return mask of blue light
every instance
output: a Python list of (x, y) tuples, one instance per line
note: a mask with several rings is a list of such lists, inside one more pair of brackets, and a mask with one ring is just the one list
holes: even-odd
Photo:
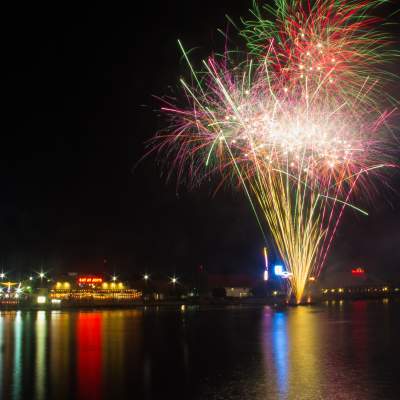
[(288, 323), (286, 314), (279, 312), (273, 313), (272, 322), (272, 352), (274, 360), (274, 364), (276, 375), (276, 380), (280, 394), (285, 398), (287, 397), (288, 391), (289, 357)]
[(275, 276), (277, 276), (283, 279), (288, 279), (292, 277), (293, 275), (293, 274), (285, 270), (284, 266), (280, 265), (276, 265), (274, 268)]

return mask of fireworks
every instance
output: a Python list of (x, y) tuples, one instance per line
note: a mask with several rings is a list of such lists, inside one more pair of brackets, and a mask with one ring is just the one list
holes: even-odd
[[(189, 178), (194, 184), (215, 173), (219, 175), (222, 183), (234, 181), (239, 184), (247, 196), (262, 229), (266, 222), (289, 272), (293, 275), (290, 282), (296, 301), (300, 302), (309, 276), (318, 276), (345, 208), (350, 207), (364, 214), (366, 212), (352, 204), (356, 194), (370, 191), (372, 177), (391, 164), (386, 148), (385, 130), (390, 112), (379, 111), (373, 92), (378, 85), (376, 79), (368, 79), (367, 57), (380, 62), (379, 49), (383, 36), (371, 32), (359, 37), (362, 27), (370, 27), (375, 20), (364, 15), (371, 4), (375, 6), (378, 1), (362, 2), (318, 1), (304, 10), (300, 1), (277, 1), (277, 22), (273, 23), (258, 17), (256, 21), (247, 23), (243, 34), (248, 38), (251, 51), (258, 56), (257, 62), (247, 60), (231, 67), (229, 59), (210, 57), (204, 64), (204, 70), (199, 76), (190, 64), (194, 85), (181, 81), (189, 104), (183, 109), (168, 104), (162, 109), (169, 115), (171, 123), (167, 132), (162, 132), (155, 138), (154, 147), (172, 161), (172, 170), (177, 171), (178, 179)], [(371, 76), (377, 71), (371, 68)]]
[[(245, 26), (241, 33), (246, 40), (251, 54), (260, 62), (265, 62), (288, 82), (288, 87), (299, 90), (307, 85), (309, 90), (315, 88), (322, 89), (340, 101), (359, 96), (359, 90), (367, 85), (369, 93), (363, 96), (364, 102), (375, 102), (375, 94), (379, 93), (386, 82), (393, 80), (393, 75), (384, 69), (386, 62), (399, 54), (389, 49), (390, 37), (385, 31), (375, 29), (379, 25), (385, 28), (385, 20), (369, 15), (376, 7), (388, 3), (388, 0), (316, 0), (312, 1), (292, 0), (275, 0), (275, 5), (265, 5), (261, 9), (254, 0), (252, 14), (255, 19), (244, 21)], [(273, 55), (269, 49), (273, 45)]]

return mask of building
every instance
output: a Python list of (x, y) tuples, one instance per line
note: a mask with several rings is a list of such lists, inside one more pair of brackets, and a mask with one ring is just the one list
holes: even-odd
[(221, 297), (240, 298), (244, 298), (252, 296), (252, 289), (256, 286), (258, 282), (250, 276), (238, 274), (234, 275), (229, 275), (209, 274), (208, 277), (208, 286), (210, 289), (213, 297)]
[(57, 280), (50, 289), (49, 294), (49, 299), (68, 303), (76, 303), (89, 302), (100, 303), (131, 302), (139, 299), (143, 296), (140, 291), (130, 288), (127, 284), (117, 280), (115, 277), (108, 281), (101, 275), (87, 275), (83, 276), (70, 277)]
[(5, 282), (0, 282), (0, 304), (8, 305), (11, 304), (17, 304), (21, 301), (26, 299), (30, 293), (30, 286), (27, 291), (22, 287), (21, 282), (14, 282), (9, 281)]
[(251, 292), (250, 288), (242, 287), (229, 287), (225, 288), (226, 297), (237, 298), (242, 298), (249, 297), (251, 296)]
[(331, 272), (325, 275), (321, 280), (318, 285), (322, 298), (330, 299), (341, 298), (364, 298), (388, 296), (400, 294), (400, 288), (396, 286), (390, 285), (386, 282), (376, 277), (363, 268), (358, 267), (350, 270), (337, 272)]

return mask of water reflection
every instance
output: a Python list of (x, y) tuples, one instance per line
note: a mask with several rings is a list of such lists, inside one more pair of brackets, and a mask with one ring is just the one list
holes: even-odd
[[(368, 336), (372, 334), (371, 328), (368, 324), (371, 316), (366, 313), (368, 303), (362, 302), (361, 304), (353, 303), (330, 304), (330, 312), (334, 312), (335, 320), (330, 319), (332, 315), (321, 309), (303, 307), (282, 311), (264, 310), (261, 327), (262, 343), (265, 371), (265, 385), (260, 387), (268, 387), (267, 393), (275, 399), (339, 399), (343, 398), (358, 399), (375, 399), (376, 392), (368, 379), (364, 379), (363, 374), (353, 368), (354, 361), (368, 371), (369, 366), (374, 365), (369, 361)], [(259, 391), (259, 399), (265, 398), (265, 389)], [(331, 382), (340, 382), (341, 389), (338, 393), (337, 387)]]
[[(299, 397), (299, 389), (302, 388), (301, 396), (308, 396), (317, 398), (321, 395), (319, 388), (323, 385), (322, 378), (319, 374), (319, 350), (318, 340), (321, 330), (319, 326), (315, 326), (313, 314), (306, 308), (300, 308), (287, 311), (274, 311), (267, 308), (263, 315), (262, 331), (263, 341), (264, 363), (266, 367), (266, 379), (269, 393), (274, 393), (275, 398), (280, 399), (295, 398)], [(274, 379), (270, 378), (274, 370)]]
[(14, 322), (14, 354), (13, 377), (13, 394), (12, 396), (14, 400), (21, 399), (22, 375), (22, 343), (23, 321), (21, 315), (21, 311), (17, 311)]
[(280, 396), (286, 397), (288, 388), (287, 384), (288, 376), (288, 347), (287, 324), (287, 317), (285, 313), (281, 312), (272, 313), (272, 344), (274, 363), (276, 371), (276, 380)]
[(71, 338), (70, 333), (71, 317), (71, 313), (63, 313), (59, 311), (52, 311), (50, 317), (50, 325), (49, 329), (50, 333), (50, 347), (49, 351), (50, 355), (50, 365), (55, 367), (50, 369), (52, 393), (53, 397), (59, 400), (68, 399), (68, 397), (72, 382), (70, 377), (71, 371), (72, 356), (70, 346)]
[[(0, 388), (2, 388), (4, 387), (3, 382), (3, 357), (4, 349), (5, 345), (3, 337), (3, 328), (4, 322), (2, 316), (0, 312)], [(1, 391), (0, 393), (1, 395)]]
[(113, 400), (130, 398), (147, 399), (169, 398), (180, 399), (200, 399), (209, 398), (234, 400), (297, 399), (397, 399), (400, 392), (400, 384), (393, 374), (396, 364), (392, 361), (400, 357), (400, 347), (398, 340), (400, 305), (393, 302), (377, 302), (331, 303), (317, 307), (302, 307), (279, 311), (270, 308), (238, 309), (184, 310), (110, 311), (66, 312), (62, 311), (12, 312), (0, 313), (0, 398), (16, 400), (29, 399), (85, 399)]
[(78, 399), (96, 399), (100, 400), (102, 396), (102, 315), (100, 312), (92, 313), (87, 313), (83, 312), (78, 314), (76, 333), (77, 343), (76, 349), (78, 386), (77, 390), (78, 394)]
[(113, 383), (104, 388), (105, 391), (112, 392), (114, 397), (119, 398), (121, 395), (121, 390), (125, 385), (123, 369), (124, 357), (126, 349), (126, 340), (128, 339), (126, 333), (126, 324), (127, 318), (124, 312), (119, 311), (117, 312), (109, 312), (103, 313), (102, 324), (102, 348), (103, 352), (102, 359), (102, 373), (105, 378), (105, 383), (111, 382)]
[(38, 311), (37, 313), (35, 326), (36, 342), (35, 369), (35, 398), (39, 400), (45, 397), (46, 359), (46, 338), (47, 334), (46, 323), (46, 311)]

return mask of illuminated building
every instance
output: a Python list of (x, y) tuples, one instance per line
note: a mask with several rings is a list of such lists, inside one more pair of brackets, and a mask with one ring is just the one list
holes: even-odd
[(389, 285), (388, 283), (369, 273), (363, 268), (358, 267), (344, 271), (332, 273), (323, 278), (320, 287), (320, 293), (323, 299), (342, 299), (349, 298), (353, 299), (362, 298), (388, 297), (398, 295), (399, 290), (396, 290), (396, 286)]
[(243, 298), (251, 296), (251, 290), (250, 288), (240, 287), (232, 287), (228, 288), (225, 288), (226, 292), (226, 297), (237, 298)]
[(257, 279), (247, 275), (237, 275), (210, 274), (207, 276), (208, 282), (208, 286), (210, 289), (210, 293), (212, 297), (242, 298), (251, 297), (252, 295), (252, 289), (260, 282)]
[(281, 265), (275, 265), (274, 270), (275, 276), (280, 277), (283, 279), (289, 279), (293, 274), (286, 271), (284, 267)]
[(62, 281), (62, 280), (57, 281), (51, 289), (49, 295), (52, 300), (59, 300), (72, 303), (81, 302), (128, 302), (140, 299), (143, 296), (141, 292), (131, 288), (122, 282), (119, 282), (113, 279), (109, 282), (105, 281), (102, 276), (94, 275), (90, 275), (88, 276), (78, 276), (75, 281), (67, 280)]
[(352, 275), (355, 276), (364, 276), (365, 274), (365, 270), (362, 268), (354, 268), (356, 269), (352, 269)]
[(23, 300), (27, 297), (30, 287), (28, 288), (23, 287), (21, 283), (8, 281), (9, 282), (1, 282), (0, 287), (0, 304), (8, 304), (8, 301), (12, 299), (17, 300)]

